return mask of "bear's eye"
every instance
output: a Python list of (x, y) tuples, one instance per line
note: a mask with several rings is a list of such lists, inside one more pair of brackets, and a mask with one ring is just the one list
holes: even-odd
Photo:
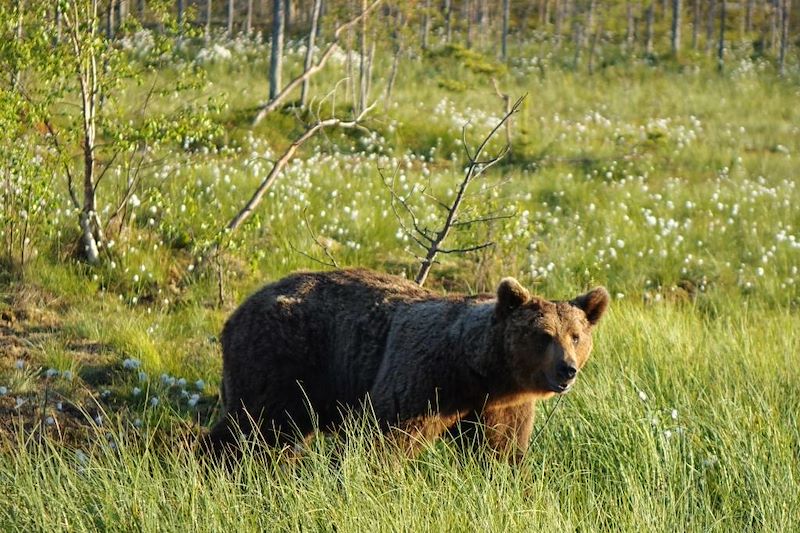
[(579, 344), (580, 340), (580, 336), (577, 334), (573, 334), (572, 337), (572, 341), (574, 345), (575, 345)]

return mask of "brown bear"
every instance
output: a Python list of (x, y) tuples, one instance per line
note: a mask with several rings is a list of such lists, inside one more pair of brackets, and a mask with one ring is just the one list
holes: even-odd
[(207, 436), (215, 453), (237, 446), (237, 435), (257, 432), (271, 445), (286, 445), (311, 433), (315, 426), (330, 431), (342, 423), (346, 412), (370, 407), (381, 427), (402, 438), (408, 452), (438, 436), (466, 417), (484, 422), (486, 440), (492, 448), (518, 459), (525, 452), (531, 433), (535, 401), (568, 391), (592, 351), (592, 330), (608, 307), (609, 295), (602, 286), (569, 301), (550, 301), (534, 297), (513, 278), (503, 278), (495, 295), (442, 297), (403, 278), (360, 269), (297, 274), (268, 285), (249, 297), (229, 318), (222, 331), (224, 416)]

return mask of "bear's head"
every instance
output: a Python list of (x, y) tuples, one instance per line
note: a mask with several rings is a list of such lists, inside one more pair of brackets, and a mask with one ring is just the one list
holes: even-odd
[(592, 330), (604, 313), (609, 303), (610, 298), (606, 288), (598, 287), (569, 301), (549, 301), (533, 296), (514, 278), (504, 278), (498, 287), (495, 311), (503, 341), (503, 351), (516, 383), (522, 390), (540, 393), (564, 393), (574, 384), (578, 373), (588, 359), (592, 349)]

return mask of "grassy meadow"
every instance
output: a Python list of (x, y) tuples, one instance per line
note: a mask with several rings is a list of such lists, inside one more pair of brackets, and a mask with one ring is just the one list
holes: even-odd
[[(218, 135), (169, 147), (159, 165), (147, 168), (122, 226), (109, 229), (110, 249), (97, 267), (73, 259), (78, 222), (62, 182), (55, 182), (48, 224), (35, 231), (31, 255), (22, 272), (4, 274), (0, 290), (0, 528), (4, 531), (100, 530), (289, 531), (791, 531), (800, 529), (800, 185), (800, 86), (796, 75), (779, 78), (772, 67), (733, 48), (724, 73), (700, 54), (677, 61), (606, 57), (591, 75), (533, 40), (513, 52), (509, 67), (486, 73), (494, 58), (452, 49), (403, 59), (391, 104), (378, 103), (361, 131), (329, 130), (300, 150), (247, 225), (225, 237), (212, 266), (197, 265), (197, 245), (211, 241), (245, 202), (308, 117), (287, 108), (251, 129), (249, 121), (266, 92), (266, 47), (249, 43), (222, 43), (228, 54), (205, 50), (204, 82), (190, 97), (214, 104)], [(500, 278), (511, 275), (545, 298), (569, 298), (594, 285), (606, 285), (614, 301), (595, 334), (595, 351), (572, 392), (539, 406), (531, 451), (519, 467), (459, 451), (447, 439), (432, 445), (416, 460), (394, 460), (376, 447), (381, 439), (355, 422), (345, 441), (328, 435), (311, 442), (298, 459), (249, 454), (231, 472), (205, 465), (193, 450), (194, 439), (217, 418), (221, 362), (217, 337), (228, 313), (255, 288), (299, 269), (329, 268), (317, 236), (340, 266), (362, 266), (414, 277), (419, 251), (395, 218), (382, 174), (405, 196), (423, 224), (435, 228), (443, 213), (425, 191), (450, 200), (463, 174), (462, 126), (470, 146), (480, 141), (504, 114), (490, 77), (512, 98), (528, 95), (512, 124), (512, 152), (471, 188), (464, 215), (503, 213), (509, 217), (458, 228), (448, 244), (459, 248), (490, 240), (495, 245), (475, 253), (442, 256), (426, 284), (441, 293), (493, 291)], [(342, 56), (314, 80), (319, 114), (348, 112), (347, 83), (341, 84), (338, 108), (320, 96), (341, 79)], [(125, 174), (112, 172), (100, 193), (99, 212), (124, 188)], [(123, 85), (120, 100), (135, 109), (148, 84)], [(388, 64), (379, 55), (373, 94), (381, 95)], [(303, 54), (289, 46), (287, 69), (298, 71)], [(489, 145), (492, 153), (503, 146), (499, 137)]]

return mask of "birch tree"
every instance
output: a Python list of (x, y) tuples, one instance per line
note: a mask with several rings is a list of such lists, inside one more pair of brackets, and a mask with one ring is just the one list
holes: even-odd
[(271, 52), (269, 72), (269, 100), (273, 102), (281, 90), (282, 82), (281, 77), (282, 71), (283, 51), (285, 20), (284, 11), (284, 0), (273, 0), (273, 13), (271, 43)]
[(781, 22), (781, 36), (778, 63), (779, 76), (784, 76), (785, 72), (785, 60), (789, 37), (789, 28), (790, 14), (791, 0), (780, 0)]
[(681, 29), (681, 18), (682, 0), (672, 0), (672, 14), (671, 37), (671, 44), (672, 54), (677, 57), (680, 51)]
[(503, 0), (502, 28), (501, 47), (501, 57), (505, 62), (507, 59), (507, 44), (509, 27), (510, 9), (510, 0)]
[[(322, 0), (314, 0), (314, 4), (312, 10), (311, 24), (307, 41), (307, 47), (304, 64), (304, 73), (309, 71), (313, 64), (313, 57), (315, 46), (315, 42), (319, 21), (322, 5)], [(307, 101), (310, 79), (307, 77), (302, 80), (301, 99), (301, 105), (305, 106)]]

